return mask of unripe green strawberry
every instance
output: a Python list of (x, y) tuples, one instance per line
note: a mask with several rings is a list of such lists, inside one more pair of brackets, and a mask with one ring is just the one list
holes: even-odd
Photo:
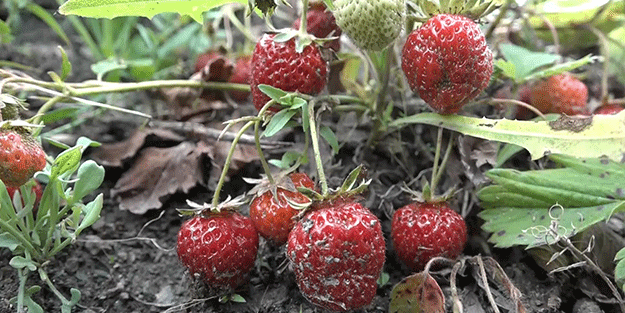
[(366, 50), (379, 51), (391, 44), (399, 35), (403, 27), (405, 16), (405, 0), (337, 0), (333, 2), (335, 8), (333, 12), (338, 26), (361, 48)]
[(22, 185), (32, 178), (37, 171), (43, 170), (46, 164), (45, 154), (39, 143), (29, 134), (23, 134), (14, 130), (2, 130), (0, 133), (0, 160), (0, 178), (7, 187), (18, 187)]

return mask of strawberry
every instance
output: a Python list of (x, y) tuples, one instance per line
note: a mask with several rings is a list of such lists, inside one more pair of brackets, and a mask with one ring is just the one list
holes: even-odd
[(333, 13), (336, 19), (337, 24), (354, 42), (359, 47), (366, 50), (379, 51), (390, 45), (399, 35), (403, 27), (405, 16), (406, 5), (404, 0), (335, 0)]
[(608, 103), (597, 108), (594, 112), (594, 114), (596, 114), (611, 115), (616, 114), (623, 110), (623, 107), (617, 104), (609, 103)]
[(485, 89), (488, 84), (493, 71), (493, 56), (478, 25), (468, 18), (460, 15), (446, 14), (439, 14), (431, 18), (418, 28), (410, 33), (403, 47), (402, 58), (402, 68), (412, 90), (419, 93), (420, 97), (437, 112), (443, 114), (450, 114), (458, 112), (462, 106), (474, 98)]
[(0, 149), (0, 178), (7, 187), (18, 187), (22, 185), (32, 178), (37, 171), (43, 170), (46, 164), (45, 154), (40, 144), (29, 134), (13, 130), (2, 130), (0, 133), (0, 145), (3, 149)]
[[(251, 80), (251, 56), (247, 55), (246, 56), (242, 56), (236, 59), (234, 66), (233, 72), (228, 81), (231, 83), (244, 84), (249, 84)], [(229, 93), (232, 98), (237, 101), (243, 101), (247, 99), (250, 93), (245, 91), (230, 91)]]
[[(334, 37), (339, 37), (342, 33), (341, 29), (337, 26), (335, 18), (332, 12), (328, 11), (323, 3), (324, 2), (315, 2), (310, 4), (310, 8), (307, 13), (307, 23), (306, 31), (318, 38)], [(340, 51), (340, 40), (337, 38), (337, 39), (327, 42), (324, 46), (335, 51)], [(299, 18), (293, 23), (292, 28), (299, 29), (300, 25), (300, 20)]]
[(421, 271), (430, 259), (437, 256), (451, 258), (459, 257), (467, 241), (467, 231), (465, 222), (461, 215), (450, 209), (446, 201), (438, 202), (413, 202), (397, 210), (393, 215), (391, 236), (394, 248), (399, 258), (413, 271)]
[(377, 282), (385, 260), (385, 244), (379, 219), (368, 210), (356, 202), (348, 202), (337, 206), (323, 206), (306, 214), (296, 225), (290, 233), (287, 245), (287, 254), (296, 277), (298, 286), (303, 295), (314, 304), (330, 310), (339, 311), (349, 311), (368, 305), (376, 294)]
[[(287, 203), (287, 199), (293, 202), (300, 203), (308, 202), (308, 198), (296, 190), (291, 191), (278, 186), (275, 192), (268, 190), (255, 197), (250, 205), (250, 216), (260, 234), (268, 240), (277, 245), (285, 244), (289, 236), (289, 233), (295, 224), (294, 217), (300, 212)], [(310, 189), (314, 189), (314, 182), (304, 173), (291, 173), (289, 177), (294, 187), (305, 187)]]
[[(252, 57), (252, 69), (251, 88), (254, 106), (259, 110), (271, 99), (257, 87), (261, 84), (266, 84), (283, 90), (287, 92), (298, 92), (313, 95), (322, 91), (327, 82), (329, 69), (327, 61), (323, 58), (317, 45), (312, 43), (304, 47), (301, 53), (296, 51), (295, 42), (296, 38), (292, 38), (285, 42), (278, 42), (274, 41), (275, 34), (264, 34), (260, 39), (255, 47)], [(279, 106), (271, 106), (271, 111), (278, 111)]]
[(552, 76), (533, 85), (531, 89), (531, 104), (543, 113), (555, 113), (571, 115), (584, 114), (590, 114), (587, 108), (588, 94), (588, 90), (585, 84), (568, 73)]
[[(35, 194), (35, 198), (34, 209), (35, 211), (38, 207), (38, 206), (43, 194), (43, 187), (38, 181), (34, 180), (34, 185), (32, 186), (31, 191)], [(6, 187), (7, 191), (10, 197), (13, 198), (14, 194), (19, 190), (19, 187)], [(24, 205), (24, 201), (22, 201), (22, 205)]]
[(204, 215), (197, 215), (183, 223), (178, 233), (177, 246), (177, 254), (183, 265), (187, 267), (192, 276), (205, 282), (211, 292), (218, 293), (230, 292), (245, 281), (246, 275), (253, 267), (256, 259), (259, 242), (259, 236), (251, 219), (233, 211), (201, 213)]

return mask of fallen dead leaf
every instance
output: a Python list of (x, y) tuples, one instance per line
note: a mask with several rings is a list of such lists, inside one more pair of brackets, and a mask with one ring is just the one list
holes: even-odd
[(123, 174), (110, 194), (118, 199), (122, 210), (128, 210), (135, 214), (143, 214), (151, 209), (161, 208), (163, 198), (180, 191), (187, 193), (193, 187), (204, 182), (204, 176), (205, 156), (211, 157), (213, 153), (213, 147), (209, 146), (202, 142), (196, 144), (189, 142), (183, 142), (176, 146), (165, 148), (150, 147), (142, 150), (132, 168)]
[(158, 142), (171, 141), (179, 142), (184, 141), (184, 137), (179, 135), (172, 131), (158, 128), (143, 128), (136, 131), (128, 138), (119, 142), (104, 144), (95, 150), (91, 157), (97, 162), (105, 166), (118, 167), (123, 167), (123, 161), (134, 157), (141, 147), (143, 147), (146, 141), (150, 141), (150, 137), (156, 137)]

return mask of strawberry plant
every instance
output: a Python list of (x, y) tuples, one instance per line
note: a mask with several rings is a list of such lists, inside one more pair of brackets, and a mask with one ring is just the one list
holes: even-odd
[(92, 161), (80, 162), (84, 150), (95, 143), (82, 137), (75, 146), (67, 149), (61, 153), (44, 169), (37, 174), (37, 178), (46, 183), (37, 209), (35, 211), (36, 194), (30, 190), (31, 186), (25, 185), (10, 197), (4, 183), (0, 180), (0, 247), (10, 249), (14, 256), (9, 263), (17, 270), (20, 283), (17, 296), (12, 300), (18, 312), (23, 312), (27, 308), (29, 312), (43, 312), (41, 306), (34, 301), (32, 296), (42, 288), (37, 285), (28, 285), (27, 283), (32, 274), (36, 274), (41, 280), (61, 301), (61, 312), (71, 312), (72, 308), (79, 302), (81, 294), (79, 290), (72, 288), (69, 299), (55, 287), (47, 274), (49, 270), (45, 265), (58, 253), (72, 244), (81, 233), (99, 219), (103, 203), (103, 195), (100, 194), (86, 203), (81, 202), (100, 186), (104, 178), (104, 169)]

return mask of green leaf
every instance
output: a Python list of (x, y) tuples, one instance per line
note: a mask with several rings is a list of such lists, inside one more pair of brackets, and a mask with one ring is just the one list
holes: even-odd
[(284, 128), (284, 127), (298, 111), (292, 110), (282, 110), (277, 113), (273, 115), (265, 130), (262, 135), (266, 137), (271, 137)]
[(0, 247), (7, 248), (12, 251), (14, 251), (20, 244), (21, 243), (10, 234), (6, 232), (0, 234)]
[(129, 65), (119, 59), (106, 59), (91, 65), (91, 69), (100, 79), (104, 75), (112, 71), (123, 69), (126, 69)]
[(72, 119), (76, 117), (78, 112), (81, 108), (73, 107), (64, 107), (50, 111), (45, 114), (41, 116), (41, 120), (45, 125), (49, 124), (65, 119)]
[(607, 47), (607, 60), (606, 60), (609, 72), (616, 77), (618, 81), (625, 85), (625, 27), (620, 27), (615, 29), (608, 34)]
[(40, 19), (45, 23), (53, 30), (57, 33), (57, 34), (67, 45), (71, 44), (69, 39), (63, 29), (58, 23), (54, 17), (46, 10), (37, 4), (33, 1), (29, 1), (25, 7), (29, 12), (36, 16)]
[(562, 155), (551, 155), (551, 159), (562, 167), (553, 169), (526, 171), (522, 172), (512, 169), (494, 169), (487, 172), (487, 176), (492, 179), (494, 184), (483, 188), (477, 194), (484, 209), (479, 215), (484, 221), (483, 230), (493, 233), (489, 240), (499, 247), (509, 247), (515, 245), (524, 245), (533, 246), (553, 243), (556, 236), (548, 231), (553, 226), (559, 236), (569, 237), (587, 229), (591, 226), (608, 218), (615, 212), (625, 210), (625, 165), (602, 158), (579, 159)]
[(53, 163), (50, 176), (54, 178), (58, 177), (67, 173), (72, 173), (78, 168), (82, 154), (81, 149), (83, 148), (80, 146), (76, 146), (67, 150), (66, 150), (59, 154)]
[(560, 74), (571, 71), (575, 69), (593, 62), (599, 58), (591, 55), (588, 55), (578, 60), (575, 60), (552, 66), (542, 70), (536, 72), (524, 78), (520, 83), (524, 82), (538, 79), (545, 78)]
[(335, 134), (334, 133), (330, 127), (323, 125), (320, 128), (320, 134), (332, 148), (332, 149), (335, 154), (338, 153), (339, 149), (339, 144)]
[[(533, 71), (545, 65), (552, 64), (561, 57), (559, 55), (540, 52), (533, 52), (523, 47), (510, 44), (502, 44), (498, 47), (507, 61), (504, 68), (502, 68), (506, 74), (513, 73), (513, 76), (507, 75), (516, 81), (521, 81)], [(509, 69), (511, 65), (513, 69)], [(499, 61), (496, 63), (499, 65)]]
[(90, 226), (97, 221), (100, 217), (101, 210), (103, 206), (103, 194), (99, 194), (94, 200), (86, 205), (84, 209), (85, 213), (85, 217), (81, 222), (76, 231), (77, 235), (81, 231), (85, 229)]
[(279, 100), (287, 95), (287, 93), (286, 92), (272, 86), (263, 84), (259, 84), (261, 85), (258, 85), (259, 90), (275, 101), (279, 102)]
[(231, 301), (237, 303), (246, 303), (246, 301), (241, 295), (237, 294), (233, 294), (230, 298)]
[(452, 130), (475, 137), (518, 145), (528, 150), (533, 160), (537, 159), (549, 154), (564, 154), (577, 157), (584, 157), (588, 158), (606, 156), (613, 160), (620, 161), (625, 153), (625, 128), (621, 127), (625, 122), (625, 111), (615, 115), (600, 115), (579, 119), (563, 116), (551, 121), (525, 121), (498, 119), (477, 118), (455, 115), (441, 115), (434, 113), (422, 113), (398, 119), (388, 125), (397, 128), (412, 124), (427, 124)]
[(98, 188), (102, 183), (104, 179), (105, 172), (104, 168), (91, 160), (89, 160), (80, 165), (77, 174), (78, 182), (77, 180), (74, 186), (74, 201), (78, 201)]
[(58, 9), (60, 13), (65, 15), (76, 14), (84, 17), (103, 18), (112, 18), (122, 16), (141, 16), (151, 18), (158, 13), (172, 12), (190, 16), (198, 23), (203, 23), (203, 12), (228, 3), (236, 3), (247, 4), (247, 0), (189, 0), (185, 1), (173, 0), (69, 0)]
[(11, 33), (11, 31), (9, 27), (4, 21), (0, 20), (0, 43), (10, 43), (14, 38)]
[(37, 269), (37, 265), (31, 260), (23, 257), (21, 256), (15, 256), (10, 260), (9, 264), (13, 267), (17, 269), (27, 268), (31, 271), (35, 271)]
[(407, 277), (393, 287), (390, 297), (389, 313), (445, 313), (445, 297), (440, 287), (428, 272), (420, 272)]
[(62, 62), (62, 66), (61, 64), (62, 71), (60, 77), (63, 82), (67, 77), (68, 77), (72, 70), (72, 66), (68, 59), (67, 55), (64, 49), (60, 46), (57, 47), (61, 50)]

